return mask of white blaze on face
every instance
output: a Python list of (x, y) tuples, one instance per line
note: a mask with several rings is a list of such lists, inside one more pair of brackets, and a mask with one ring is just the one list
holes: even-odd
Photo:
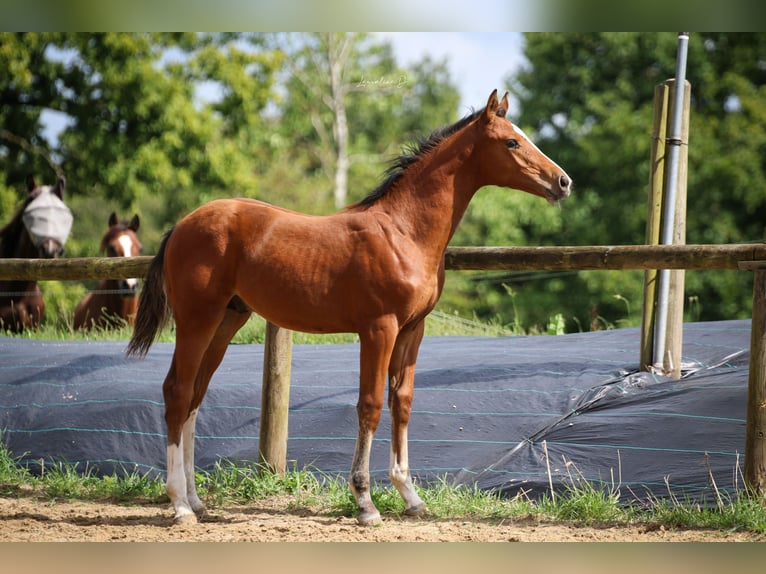
[[(119, 244), (122, 248), (123, 256), (126, 257), (131, 257), (133, 253), (133, 241), (129, 235), (123, 234), (118, 239)], [(138, 282), (136, 278), (130, 278), (125, 280), (130, 288), (135, 288)]]
[(554, 161), (539, 149), (525, 133), (523, 130), (516, 125), (512, 123), (514, 129), (532, 148), (536, 150), (547, 159), (560, 170), (563, 175), (567, 173)]

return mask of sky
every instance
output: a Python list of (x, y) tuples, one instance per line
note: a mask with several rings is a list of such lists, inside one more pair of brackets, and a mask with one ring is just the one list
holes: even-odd
[(427, 54), (439, 59), (447, 57), (453, 80), (461, 93), (460, 114), (465, 114), (472, 108), (478, 109), (484, 105), (492, 90), (497, 89), (500, 93), (508, 89), (505, 79), (523, 64), (523, 35), (517, 32), (486, 33), (482, 32), (384, 32), (375, 34), (391, 41), (398, 64), (406, 66), (418, 60)]
[[(395, 57), (400, 66), (407, 66), (419, 60), (425, 55), (440, 60), (446, 57), (453, 81), (461, 93), (461, 98), (458, 112), (461, 116), (484, 106), (490, 93), (496, 88), (501, 94), (508, 89), (505, 79), (523, 64), (523, 35), (517, 32), (381, 32), (373, 34), (380, 38), (389, 40), (393, 47)], [(66, 116), (45, 110), (42, 120), (45, 125), (44, 137), (53, 143), (66, 125)], [(510, 114), (515, 112), (512, 102)]]

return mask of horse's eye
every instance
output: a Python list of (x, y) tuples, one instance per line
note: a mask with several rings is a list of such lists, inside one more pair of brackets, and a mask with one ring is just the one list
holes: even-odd
[(519, 142), (515, 139), (511, 139), (507, 140), (506, 145), (509, 149), (516, 149), (520, 147), (520, 146)]
[(114, 247), (110, 246), (108, 246), (107, 249), (107, 255), (111, 257), (117, 256), (116, 255), (116, 251)]

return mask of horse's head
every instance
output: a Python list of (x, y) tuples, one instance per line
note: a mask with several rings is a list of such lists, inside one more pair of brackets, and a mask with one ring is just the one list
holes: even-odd
[(480, 147), (476, 150), (480, 155), (481, 176), (486, 185), (494, 185), (521, 190), (545, 198), (550, 204), (555, 204), (568, 197), (571, 191), (572, 181), (562, 168), (540, 151), (536, 145), (516, 126), (505, 118), (508, 108), (508, 93), (499, 102), (496, 89), (490, 96), (485, 110), (479, 114), (477, 125), (482, 134)]
[[(138, 256), (143, 252), (143, 247), (137, 235), (140, 223), (139, 217), (136, 213), (129, 222), (120, 220), (113, 211), (108, 220), (109, 227), (102, 239), (101, 250), (109, 257), (133, 257)], [(138, 280), (134, 278), (120, 280), (119, 284), (124, 296), (135, 296), (138, 286)]]
[(60, 177), (54, 186), (37, 186), (31, 174), (27, 179), (28, 198), (23, 211), (22, 219), (30, 240), (36, 250), (38, 256), (42, 258), (55, 258), (63, 255), (65, 244), (71, 229), (73, 219), (71, 211), (64, 203), (63, 198), (66, 182), (65, 177)]

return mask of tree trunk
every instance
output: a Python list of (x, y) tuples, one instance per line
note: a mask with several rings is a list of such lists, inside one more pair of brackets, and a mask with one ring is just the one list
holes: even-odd
[(337, 209), (344, 207), (347, 202), (347, 180), (350, 163), (348, 147), (349, 137), (348, 126), (345, 106), (346, 102), (347, 87), (343, 77), (343, 72), (346, 67), (352, 42), (350, 36), (330, 33), (327, 39), (328, 60), (330, 73), (330, 84), (331, 92), (328, 104), (331, 109), (333, 117), (333, 133), (336, 144), (337, 157), (336, 161), (334, 183), (334, 202)]

